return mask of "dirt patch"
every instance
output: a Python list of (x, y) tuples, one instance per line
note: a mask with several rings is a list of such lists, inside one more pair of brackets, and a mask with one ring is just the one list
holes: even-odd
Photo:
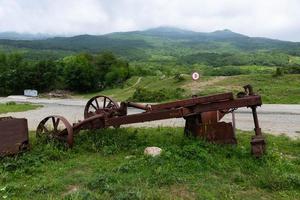
[(78, 190), (79, 192), (80, 187), (77, 185), (70, 185), (67, 187), (67, 191), (62, 194), (63, 198), (64, 197), (68, 195), (70, 195), (77, 192)]
[(219, 77), (214, 77), (207, 80), (202, 80), (201, 77), (196, 81), (192, 81), (182, 86), (183, 89), (190, 90), (191, 94), (196, 94), (204, 90), (205, 87), (211, 86), (229, 77), (221, 76), (217, 76)]
[(42, 95), (42, 97), (47, 98), (63, 98), (61, 99), (71, 98), (73, 94), (72, 92), (65, 90), (54, 90), (50, 92)]
[(196, 199), (196, 197), (195, 193), (192, 192), (188, 190), (186, 186), (182, 185), (172, 185), (170, 188), (170, 192), (175, 198), (176, 199), (178, 198), (183, 199), (187, 199), (191, 200), (192, 199)]

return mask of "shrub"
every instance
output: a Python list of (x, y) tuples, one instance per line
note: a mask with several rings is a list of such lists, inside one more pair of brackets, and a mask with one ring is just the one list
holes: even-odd
[(290, 67), (286, 67), (284, 71), (285, 73), (290, 74), (300, 74), (300, 66), (288, 66)]
[(181, 82), (185, 80), (184, 75), (179, 73), (176, 73), (174, 77), (174, 78), (177, 82)]
[(244, 70), (244, 71), (242, 70), (238, 67), (233, 67), (229, 66), (227, 67), (219, 67), (211, 68), (213, 67), (207, 68), (205, 68), (204, 72), (203, 70), (203, 75), (208, 76), (231, 76), (245, 74), (248, 72)]
[(5, 104), (7, 105), (9, 106), (10, 105), (16, 105), (16, 102), (12, 101), (10, 101)]
[(277, 67), (275, 73), (274, 72), (273, 77), (279, 77), (284, 75), (283, 69), (279, 67)]
[(129, 98), (130, 101), (149, 102), (158, 102), (173, 99), (178, 99), (183, 98), (184, 89), (181, 88), (169, 89), (164, 88), (159, 90), (149, 90), (145, 88), (137, 88), (131, 98)]

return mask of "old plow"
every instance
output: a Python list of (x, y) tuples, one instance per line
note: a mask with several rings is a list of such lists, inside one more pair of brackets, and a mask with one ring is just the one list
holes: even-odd
[[(71, 148), (74, 143), (74, 137), (80, 130), (93, 129), (99, 129), (111, 127), (120, 127), (121, 125), (173, 118), (184, 118), (186, 121), (184, 131), (185, 135), (199, 137), (214, 143), (223, 144), (237, 144), (233, 123), (220, 121), (226, 114), (230, 113), (239, 108), (244, 107), (251, 108), (253, 117), (255, 134), (252, 138), (251, 143), (251, 151), (254, 156), (259, 157), (265, 152), (265, 140), (260, 129), (256, 110), (258, 106), (262, 105), (261, 96), (254, 94), (252, 86), (246, 85), (243, 92), (239, 92), (236, 97), (231, 93), (226, 93), (200, 97), (195, 96), (191, 98), (167, 103), (157, 104), (142, 104), (130, 102), (121, 102), (120, 105), (112, 99), (106, 96), (99, 95), (92, 98), (87, 102), (84, 111), (84, 120), (78, 122), (71, 125), (63, 116), (50, 116), (42, 120), (38, 126), (36, 133), (38, 137), (43, 137), (60, 140), (64, 142)], [(128, 107), (130, 107), (142, 110), (142, 113), (132, 114), (128, 114)]]

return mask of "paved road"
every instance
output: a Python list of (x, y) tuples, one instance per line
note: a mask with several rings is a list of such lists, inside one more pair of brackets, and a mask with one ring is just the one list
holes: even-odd
[[(61, 115), (68, 119), (72, 123), (76, 122), (79, 120), (83, 119), (83, 111), (86, 100), (70, 99), (48, 99), (26, 98), (17, 96), (19, 97), (0, 98), (0, 103), (9, 102), (7, 101), (25, 102), (39, 104), (43, 104), (42, 108), (25, 112), (12, 113), (8, 113), (0, 116), (5, 116), (24, 117), (28, 119), (29, 129), (34, 130), (43, 118), (49, 115)], [(295, 137), (300, 138), (300, 105), (266, 104), (259, 108), (258, 109), (258, 115), (261, 127), (264, 132), (275, 134), (285, 134), (291, 137)], [(242, 108), (235, 111), (236, 121), (236, 128), (243, 130), (253, 130), (254, 126), (250, 109)], [(167, 120), (163, 120), (129, 125), (129, 126), (142, 127), (165, 126), (173, 126), (180, 127), (184, 126), (184, 119), (169, 119)], [(137, 113), (140, 111), (136, 109), (129, 109), (129, 114)], [(231, 115), (227, 115), (224, 120), (227, 121), (231, 121)]]

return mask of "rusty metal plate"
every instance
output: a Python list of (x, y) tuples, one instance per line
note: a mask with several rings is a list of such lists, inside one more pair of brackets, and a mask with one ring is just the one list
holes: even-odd
[(251, 151), (252, 155), (254, 155), (256, 157), (261, 157), (266, 151), (266, 142), (264, 136), (260, 135), (256, 135), (252, 137), (251, 144)]
[(195, 133), (197, 137), (200, 137), (212, 142), (220, 144), (237, 144), (237, 141), (235, 137), (233, 128), (232, 123), (220, 122), (216, 123), (208, 124), (201, 124), (197, 126), (196, 133)]
[(28, 148), (29, 147), (28, 130), (27, 119), (21, 118), (22, 119), (6, 117), (4, 118), (0, 118), (0, 156), (15, 154)]

